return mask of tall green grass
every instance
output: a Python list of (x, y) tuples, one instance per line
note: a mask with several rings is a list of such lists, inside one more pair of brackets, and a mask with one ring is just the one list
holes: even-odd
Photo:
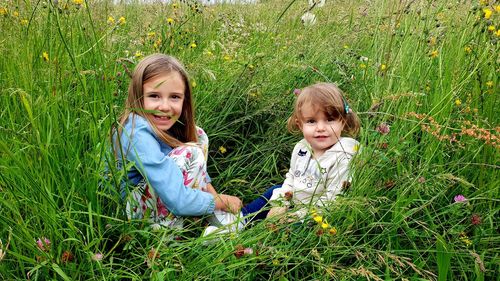
[[(113, 5), (108, 1), (9, 1), (0, 3), (1, 52), (0, 69), (0, 235), (3, 257), (0, 263), (0, 279), (156, 279), (266, 279), (345, 280), (349, 279), (466, 280), (493, 280), (499, 276), (499, 118), (498, 79), (500, 14), (493, 3), (463, 1), (459, 3), (416, 1), (328, 1), (324, 7), (311, 9), (317, 18), (316, 25), (304, 26), (299, 19), (308, 8), (307, 1), (263, 1), (256, 5), (200, 6), (191, 1), (166, 5)], [(141, 57), (154, 52), (165, 52), (183, 60), (191, 75), (196, 103), (197, 122), (210, 135), (209, 170), (218, 191), (240, 196), (247, 203), (271, 185), (283, 182), (293, 144), (301, 138), (285, 131), (294, 100), (293, 90), (318, 81), (338, 82), (362, 120), (362, 152), (356, 160), (352, 185), (346, 194), (322, 212), (325, 219), (338, 230), (333, 236), (309, 219), (302, 224), (287, 225), (274, 220), (262, 222), (236, 236), (207, 247), (199, 236), (205, 222), (191, 218), (185, 230), (153, 231), (145, 222), (126, 221), (118, 192), (119, 170), (106, 179), (103, 174), (109, 143), (109, 129), (121, 111), (127, 93), (128, 75)], [(390, 125), (390, 133), (383, 135), (376, 128), (383, 123)], [(52, 242), (40, 249), (35, 241), (46, 238)], [(455, 204), (454, 196), (463, 194), (468, 200)], [(486, 20), (484, 9), (492, 10), (492, 16)]]

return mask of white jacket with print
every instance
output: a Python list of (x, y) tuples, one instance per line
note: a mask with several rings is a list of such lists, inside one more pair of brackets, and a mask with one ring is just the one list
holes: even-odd
[(292, 203), (299, 209), (294, 213), (300, 218), (304, 217), (307, 213), (308, 206), (321, 206), (334, 200), (337, 195), (341, 193), (344, 182), (349, 181), (349, 164), (359, 147), (359, 142), (351, 138), (341, 136), (340, 140), (317, 159), (313, 158), (311, 146), (303, 139), (296, 144), (292, 153), (290, 168), (282, 187), (274, 190), (270, 200), (272, 206), (288, 206)]

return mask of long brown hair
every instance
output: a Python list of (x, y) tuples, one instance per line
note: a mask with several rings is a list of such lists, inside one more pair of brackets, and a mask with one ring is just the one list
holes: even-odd
[(316, 83), (301, 90), (295, 103), (294, 110), (291, 116), (288, 120), (287, 127), (291, 133), (296, 133), (300, 132), (300, 123), (303, 118), (301, 110), (304, 104), (314, 105), (315, 109), (323, 111), (328, 116), (336, 120), (340, 119), (344, 123), (344, 127), (342, 131), (342, 135), (353, 137), (356, 137), (359, 132), (360, 126), (360, 122), (358, 117), (354, 111), (348, 107), (347, 101), (344, 94), (335, 84), (329, 83)]
[[(111, 137), (115, 132), (117, 135), (116, 141), (118, 144), (124, 124), (128, 121), (130, 116), (135, 117), (134, 113), (147, 119), (156, 135), (166, 144), (174, 148), (182, 145), (188, 142), (197, 142), (197, 138), (192, 93), (187, 72), (181, 63), (174, 57), (158, 53), (147, 56), (138, 63), (134, 70), (128, 90), (128, 96), (125, 102), (125, 107), (123, 113), (121, 114), (118, 126), (113, 126)], [(143, 84), (159, 75), (168, 74), (172, 72), (176, 72), (180, 74), (185, 85), (184, 100), (181, 115), (175, 124), (166, 132), (158, 129), (152, 120), (151, 114), (144, 113), (144, 101)], [(118, 145), (115, 143), (115, 152)]]

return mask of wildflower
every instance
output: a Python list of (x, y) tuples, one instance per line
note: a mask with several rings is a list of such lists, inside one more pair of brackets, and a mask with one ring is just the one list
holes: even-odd
[(489, 0), (480, 0), (480, 2), (479, 0), (480, 4), (484, 6), (489, 4)]
[(459, 194), (454, 197), (454, 202), (457, 203), (463, 203), (467, 201), (467, 200), (463, 195)]
[(472, 225), (477, 225), (481, 224), (481, 217), (477, 214), (473, 214), (471, 218), (471, 221)]
[(496, 31), (495, 34), (497, 37), (500, 37), (500, 29)]
[(273, 259), (272, 261), (273, 265), (277, 266), (277, 265), (281, 264), (280, 263), (278, 259)]
[(95, 253), (92, 257), (91, 259), (94, 261), (99, 262), (103, 260), (103, 254), (101, 253)]
[(0, 7), (0, 15), (4, 16), (8, 14), (8, 9), (3, 7)]
[(170, 25), (174, 23), (174, 19), (172, 18), (167, 18), (167, 23)]
[(309, 6), (310, 7), (317, 7), (319, 8), (324, 6), (326, 1), (327, 0), (308, 0)]
[(376, 129), (379, 133), (383, 135), (387, 135), (390, 131), (390, 126), (386, 123), (385, 122), (380, 124), (379, 125)]
[(433, 58), (434, 58), (438, 57), (439, 53), (437, 50), (434, 50), (430, 53), (430, 57)]
[(77, 5), (82, 5), (84, 1), (82, 0), (73, 0), (73, 3)]
[(66, 263), (71, 262), (74, 260), (74, 256), (71, 251), (64, 251), (61, 257), (61, 259), (62, 263)]
[(459, 106), (463, 103), (462, 102), (461, 100), (457, 98), (455, 101), (455, 103), (458, 107)]
[(144, 56), (142, 52), (138, 51), (136, 51), (134, 55), (135, 57), (135, 58), (139, 59), (143, 57)]
[(493, 81), (488, 81), (487, 80), (486, 85), (488, 88), (492, 88), (493, 86)]
[(151, 31), (152, 32), (148, 32), (147, 35), (148, 38), (154, 38), (156, 35), (156, 33)]
[(173, 3), (172, 6), (173, 9), (177, 9), (178, 8), (178, 4), (177, 3)]
[(466, 234), (462, 232), (460, 235), (460, 240), (468, 247), (472, 245), (472, 242)]
[(473, 51), (472, 50), (470, 46), (466, 46), (464, 49), (464, 51), (468, 54), (469, 54)]
[(240, 258), (245, 255), (250, 255), (254, 252), (252, 248), (245, 248), (240, 244), (236, 246), (235, 249), (234, 255), (238, 258)]
[(362, 69), (366, 69), (366, 64), (362, 63), (360, 65), (361, 70)]
[(51, 242), (48, 238), (44, 237), (37, 239), (36, 243), (39, 249), (43, 251), (48, 251), (50, 248)]
[(293, 92), (294, 94), (296, 96), (300, 95), (301, 91), (301, 89), (296, 88), (296, 90), (295, 88)]
[(194, 42), (190, 44), (190, 48), (194, 48), (193, 49), (197, 47), (197, 44)]
[(500, 5), (495, 5), (494, 8), (494, 10), (498, 13), (500, 13)]
[(224, 55), (223, 59), (226, 61), (230, 61), (231, 60), (231, 56), (229, 55)]
[(492, 14), (492, 10), (488, 9), (490, 8), (485, 8), (484, 10), (483, 8), (484, 18), (486, 19), (490, 19)]
[(24, 19), (20, 21), (21, 25), (26, 26), (27, 26), (29, 22), (28, 21), (27, 19)]
[(107, 20), (107, 23), (111, 25), (114, 24), (115, 24), (115, 20), (114, 17), (110, 16), (109, 16)]
[(224, 146), (220, 146), (219, 149), (218, 149), (221, 154), (225, 154), (227, 151), (227, 150)]
[(337, 229), (335, 227), (331, 227), (333, 228), (330, 228), (329, 233), (331, 235), (336, 235), (337, 233)]
[(380, 71), (385, 71), (387, 68), (388, 67), (384, 64), (381, 64), (380, 67)]
[(14, 16), (12, 17), (18, 17), (19, 16), (19, 12), (15, 11), (14, 11), (12, 15)]
[(329, 226), (329, 224), (325, 222), (324, 221), (321, 225), (321, 226), (323, 229), (327, 229)]
[(353, 151), (355, 152), (358, 152), (360, 148), (359, 144), (357, 144), (353, 147)]
[(317, 216), (313, 216), (313, 220), (317, 222), (318, 223), (322, 223), (323, 220), (322, 216), (316, 215)]
[(118, 21), (120, 25), (124, 25), (126, 22), (126, 21), (125, 17), (121, 16), (123, 17), (120, 17)]
[(306, 26), (314, 25), (316, 22), (316, 17), (313, 13), (307, 12), (303, 14), (301, 18), (302, 23)]
[(495, 26), (494, 25), (490, 25), (489, 27), (488, 25), (488, 31), (493, 32), (496, 30)]
[(205, 54), (205, 55), (209, 57), (213, 56), (213, 53), (211, 51), (207, 51), (203, 53)]
[(366, 62), (370, 59), (368, 57), (362, 56), (358, 59), (361, 61)]

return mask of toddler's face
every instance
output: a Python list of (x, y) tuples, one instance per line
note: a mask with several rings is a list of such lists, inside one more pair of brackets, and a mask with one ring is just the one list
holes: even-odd
[(167, 131), (171, 128), (180, 117), (182, 112), (185, 95), (186, 86), (181, 75), (177, 72), (171, 72), (171, 73), (159, 75), (150, 79), (143, 84), (144, 104), (144, 110), (157, 111), (153, 113), (146, 113), (151, 116), (154, 123), (160, 130)]
[(318, 108), (308, 104), (304, 104), (301, 109), (302, 117), (300, 121), (300, 128), (306, 141), (311, 145), (316, 158), (321, 156), (327, 150), (337, 143), (341, 135), (344, 125), (344, 123), (339, 119), (335, 120), (328, 117), (326, 113)]

